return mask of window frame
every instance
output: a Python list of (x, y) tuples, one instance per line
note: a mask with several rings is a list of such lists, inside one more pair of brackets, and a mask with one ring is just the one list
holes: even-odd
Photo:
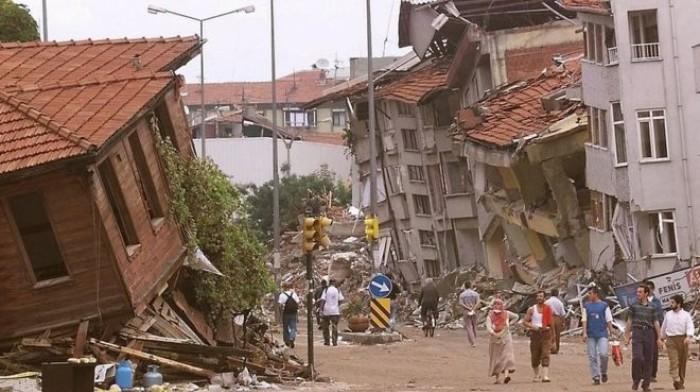
[[(407, 171), (408, 177), (410, 182), (424, 184), (426, 180), (425, 179), (425, 173), (422, 166), (418, 165), (412, 165), (408, 164), (407, 167)], [(414, 174), (419, 174), (416, 176), (412, 175)]]
[(424, 230), (418, 229), (419, 242), (422, 247), (435, 248), (437, 247), (437, 240), (435, 234), (432, 230)]
[[(423, 259), (424, 267), (424, 271), (428, 277), (435, 278), (440, 276), (441, 274), (441, 266), (439, 260), (433, 259)], [(433, 265), (434, 267), (428, 267), (429, 264)]]
[[(336, 127), (345, 128), (347, 125), (347, 114), (345, 109), (332, 109), (331, 115), (331, 119), (332, 127)], [(336, 116), (342, 116), (342, 125), (338, 122), (336, 122)]]
[[(56, 227), (51, 215), (48, 210), (43, 190), (34, 188), (21, 192), (17, 192), (11, 193), (3, 197), (0, 201), (0, 206), (4, 209), (8, 224), (16, 245), (20, 254), (27, 273), (30, 279), (33, 289), (37, 289), (52, 286), (71, 281), (73, 276), (70, 265), (66, 262), (65, 253), (61, 241), (59, 241), (55, 227)], [(26, 248), (19, 228), (16, 222), (10, 203), (11, 198), (18, 197), (30, 194), (38, 194), (45, 212), (47, 221), (54, 236), (58, 252), (64, 265), (66, 271), (66, 275), (42, 280), (38, 280), (32, 263)]]
[[(647, 9), (643, 10), (630, 10), (627, 14), (629, 34), (630, 56), (632, 62), (638, 62), (657, 61), (662, 60), (661, 51), (661, 43), (659, 25), (659, 18), (658, 9)], [(646, 35), (644, 21), (645, 14), (653, 14), (655, 20), (656, 32), (656, 41), (651, 41)], [(656, 45), (657, 56), (641, 57), (636, 57), (635, 52), (635, 45), (655, 45)], [(640, 42), (635, 42), (636, 35), (639, 34)], [(635, 21), (639, 20), (639, 25), (635, 26)]]
[[(610, 119), (612, 131), (612, 147), (614, 158), (614, 167), (618, 168), (628, 166), (629, 158), (628, 152), (626, 148), (627, 144), (626, 129), (623, 108), (620, 101), (613, 101), (610, 105)], [(619, 124), (622, 128), (623, 141), (625, 142), (623, 148), (625, 152), (625, 161), (620, 163), (618, 152), (618, 148), (619, 148), (617, 140), (617, 127)], [(619, 112), (622, 117), (619, 121), (615, 119), (615, 105), (619, 105)]]
[[(106, 194), (106, 198), (109, 205), (110, 212), (115, 216), (116, 222), (122, 243), (127, 254), (130, 257), (134, 256), (141, 245), (141, 238), (140, 238), (126, 199), (125, 194), (110, 155), (96, 165), (96, 171), (103, 189)], [(102, 169), (103, 165), (108, 165), (114, 177), (115, 181), (116, 191), (119, 192), (118, 197), (122, 199), (123, 207), (124, 211), (120, 211), (119, 201), (110, 197), (112, 185), (108, 185), (109, 180), (106, 180)], [(126, 225), (123, 229), (118, 221), (120, 217), (115, 215), (121, 212), (125, 214), (126, 219), (123, 223)], [(133, 235), (136, 240), (136, 243), (131, 243), (129, 238), (125, 238), (125, 231), (128, 236)], [(129, 235), (128, 231), (134, 232)]]
[[(668, 136), (668, 123), (665, 108), (657, 108), (653, 109), (641, 109), (635, 111), (635, 118), (637, 126), (638, 145), (640, 157), (640, 163), (666, 162), (671, 160), (671, 154)], [(666, 149), (666, 157), (657, 158), (656, 143), (656, 135), (654, 123), (656, 119), (663, 119), (664, 123), (664, 130)], [(644, 157), (643, 154), (642, 129), (641, 124), (648, 121), (649, 125), (649, 133), (650, 137), (649, 141), (653, 157)], [(654, 116), (653, 111), (663, 111), (663, 116)], [(648, 117), (639, 119), (639, 113), (648, 113)]]
[[(591, 218), (587, 223), (589, 229), (603, 233), (612, 231), (613, 222), (612, 219), (617, 202), (616, 197), (601, 192), (590, 190), (591, 204), (590, 214)], [(600, 197), (600, 217), (603, 221), (599, 222), (597, 221), (598, 215), (593, 213), (598, 210), (594, 206), (595, 202), (593, 197)]]
[[(127, 141), (130, 150), (132, 161), (132, 168), (137, 181), (142, 199), (147, 209), (147, 214), (152, 226), (156, 226), (166, 218), (166, 210), (160, 200), (157, 187), (154, 173), (152, 173), (148, 163), (148, 159), (142, 145), (142, 141), (137, 129), (127, 136)], [(148, 187), (152, 188), (149, 193)], [(141, 158), (144, 162), (139, 162)], [(152, 217), (151, 210), (154, 213)], [(139, 159), (136, 155), (140, 155)], [(141, 168), (142, 164), (145, 167)], [(134, 137), (136, 141), (134, 144)]]
[[(415, 152), (420, 151), (420, 147), (418, 137), (418, 133), (417, 129), (411, 128), (401, 128), (402, 139), (403, 149), (405, 151), (411, 151)], [(411, 140), (411, 146), (408, 145), (407, 140)], [(407, 134), (411, 134), (411, 138), (407, 138)]]
[[(420, 216), (432, 216), (432, 208), (429, 196), (425, 195), (415, 194), (413, 196), (414, 211), (415, 215)], [(421, 202), (419, 204), (418, 199), (421, 198)], [(423, 206), (428, 207), (423, 209)], [(419, 205), (421, 207), (419, 210)]]
[[(604, 150), (608, 150), (610, 145), (609, 138), (609, 131), (607, 121), (607, 110), (591, 106), (588, 107), (588, 117), (590, 133), (590, 144), (595, 147)], [(601, 143), (602, 140), (605, 144)]]
[[(671, 209), (667, 210), (661, 210), (646, 213), (649, 219), (649, 225), (651, 240), (651, 256), (655, 258), (660, 257), (671, 257), (679, 255), (678, 236), (678, 232), (675, 211), (676, 210)], [(676, 250), (675, 252), (667, 253), (656, 253), (656, 245), (655, 230), (653, 227), (651, 217), (655, 215), (659, 226), (656, 230), (660, 230), (659, 234), (663, 234), (663, 229), (659, 228), (665, 224), (663, 223), (673, 223), (674, 237), (673, 239)], [(670, 220), (663, 218), (664, 213), (672, 213), (672, 220)]]

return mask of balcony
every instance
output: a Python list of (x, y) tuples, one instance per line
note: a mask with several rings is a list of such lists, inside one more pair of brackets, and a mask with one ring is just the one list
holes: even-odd
[(619, 62), (618, 52), (618, 48), (616, 47), (612, 47), (608, 48), (608, 65), (617, 65)]
[(661, 58), (660, 55), (659, 42), (652, 43), (631, 44), (632, 61), (647, 61), (658, 60)]

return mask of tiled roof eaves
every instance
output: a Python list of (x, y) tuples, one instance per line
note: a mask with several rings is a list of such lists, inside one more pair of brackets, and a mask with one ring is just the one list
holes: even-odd
[(89, 151), (95, 149), (96, 147), (84, 138), (77, 136), (74, 132), (58, 123), (21, 100), (2, 91), (0, 91), (0, 100), (5, 102), (10, 105), (30, 119), (38, 123), (65, 139), (84, 150)]
[(27, 84), (7, 86), (1, 90), (4, 92), (13, 95), (16, 93), (23, 93), (37, 91), (46, 91), (54, 89), (61, 89), (75, 87), (85, 87), (93, 85), (97, 85), (127, 81), (131, 81), (147, 79), (151, 79), (174, 78), (176, 74), (172, 71), (161, 71), (157, 72), (141, 71), (134, 74), (117, 76), (101, 76), (73, 81), (42, 84)]
[(78, 46), (89, 45), (123, 44), (144, 43), (157, 43), (188, 42), (199, 43), (199, 39), (197, 35), (183, 37), (179, 36), (171, 37), (146, 38), (146, 37), (132, 39), (128, 38), (116, 39), (106, 39), (94, 40), (90, 39), (80, 40), (56, 41), (47, 41), (11, 42), (0, 42), (0, 48), (17, 48), (40, 47)]

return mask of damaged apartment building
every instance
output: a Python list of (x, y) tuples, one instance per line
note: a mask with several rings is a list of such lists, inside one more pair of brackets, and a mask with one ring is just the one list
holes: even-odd
[[(0, 298), (0, 345), (11, 339), (30, 335), (70, 333), (80, 324), (89, 323), (90, 330), (114, 333), (122, 323), (136, 316), (150, 313), (153, 299), (172, 294), (181, 309), (190, 308), (186, 300), (172, 289), (186, 255), (184, 235), (169, 211), (170, 189), (155, 143), (156, 133), (170, 140), (183, 157), (193, 157), (190, 134), (180, 95), (182, 80), (173, 72), (199, 53), (201, 42), (197, 36), (187, 37), (56, 42), (0, 43)], [(164, 319), (154, 316), (154, 322), (168, 324)], [(161, 309), (169, 306), (161, 301)]]
[[(494, 237), (496, 222), (503, 221), (484, 204), (476, 187), (481, 163), (464, 154), (463, 140), (454, 140), (455, 120), (461, 108), (469, 107), (500, 86), (538, 76), (555, 62), (582, 51), (581, 35), (576, 32), (577, 26), (561, 19), (562, 13), (573, 18), (575, 13), (565, 10), (556, 2), (550, 2), (553, 10), (516, 1), (506, 1), (490, 6), (481, 2), (411, 1), (401, 3), (399, 23), (399, 42), (402, 47), (412, 47), (414, 52), (375, 75), (378, 160), (381, 171), (379, 182), (379, 217), (383, 234), (390, 238), (393, 245), (391, 254), (406, 279), (415, 282), (419, 277), (435, 276), (454, 268), (481, 265), (487, 267), (495, 276), (504, 275), (505, 253), (496, 253), (485, 244)], [(345, 100), (352, 109), (350, 143), (363, 183), (363, 207), (367, 206), (369, 165), (366, 89), (366, 80), (351, 81), (343, 90), (336, 89), (319, 100)], [(543, 268), (555, 263), (553, 242), (543, 237), (528, 254), (536, 254)], [(574, 104), (576, 98), (556, 96), (550, 100), (553, 106)], [(580, 241), (576, 239), (576, 263), (581, 258)], [(571, 211), (573, 221), (579, 219), (581, 214)], [(578, 136), (580, 129), (576, 125), (574, 133)]]
[(578, 13), (578, 20), (585, 32), (586, 52), (582, 64), (582, 80), (583, 100), (589, 108), (591, 140), (586, 146), (586, 182), (591, 191), (592, 214), (590, 236), (590, 261), (613, 268), (619, 277), (631, 276), (637, 279), (669, 272), (692, 264), (697, 257), (700, 229), (700, 182), (694, 173), (700, 166), (700, 158), (692, 148), (698, 145), (697, 125), (700, 121), (700, 27), (696, 21), (700, 11), (700, 2), (679, 0), (564, 0), (566, 7)]

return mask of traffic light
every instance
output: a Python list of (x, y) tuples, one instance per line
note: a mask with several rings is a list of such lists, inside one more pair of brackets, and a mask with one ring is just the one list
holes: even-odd
[(316, 245), (325, 249), (328, 249), (331, 243), (329, 238), (325, 231), (328, 226), (332, 225), (333, 220), (327, 217), (321, 215), (316, 221), (316, 228), (317, 240)]
[(379, 222), (377, 218), (370, 216), (365, 219), (365, 231), (366, 237), (368, 241), (376, 241), (379, 237)]
[(309, 253), (315, 249), (316, 245), (315, 238), (316, 240), (316, 219), (311, 217), (306, 217), (302, 219), (302, 248), (305, 253)]

